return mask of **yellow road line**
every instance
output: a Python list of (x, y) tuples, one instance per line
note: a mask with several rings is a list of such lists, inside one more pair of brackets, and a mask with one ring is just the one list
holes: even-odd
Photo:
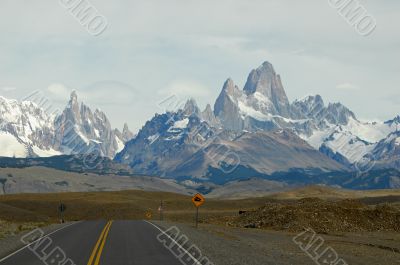
[(105, 234), (102, 242), (97, 255), (94, 265), (99, 265), (100, 260), (104, 246), (108, 236), (111, 226), (113, 222), (114, 221), (110, 221), (110, 225), (109, 225)]
[(102, 241), (105, 233), (108, 228), (111, 224), (110, 220), (103, 229), (97, 242), (93, 250), (89, 260), (87, 264), (88, 265), (92, 265), (94, 259), (100, 244), (101, 244)]

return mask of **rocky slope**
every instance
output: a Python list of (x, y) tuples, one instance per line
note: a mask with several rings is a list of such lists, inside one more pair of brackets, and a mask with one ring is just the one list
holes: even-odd
[(278, 130), (269, 132), (246, 132), (231, 140), (229, 139), (218, 138), (205, 147), (199, 150), (189, 157), (174, 170), (171, 175), (180, 176), (194, 176), (199, 178), (219, 175), (220, 180), (225, 179), (226, 181), (238, 178), (239, 179), (247, 174), (241, 170), (253, 171), (249, 177), (259, 174), (270, 175), (276, 172), (287, 172), (293, 169), (302, 169), (328, 171), (340, 171), (346, 169), (338, 163), (314, 149), (292, 132), (283, 130)]
[(377, 143), (375, 147), (370, 154), (367, 154), (365, 158), (371, 160), (375, 168), (400, 168), (400, 131), (397, 131), (390, 134), (384, 139)]
[(193, 194), (195, 191), (184, 187), (172, 180), (161, 179), (156, 177), (146, 176), (134, 176), (116, 175), (112, 173), (108, 174), (85, 173), (85, 174), (48, 168), (41, 166), (33, 166), (28, 168), (0, 168), (0, 195), (5, 194), (28, 193), (46, 193), (69, 192), (90, 192), (107, 191), (130, 190), (162, 191), (174, 193)]

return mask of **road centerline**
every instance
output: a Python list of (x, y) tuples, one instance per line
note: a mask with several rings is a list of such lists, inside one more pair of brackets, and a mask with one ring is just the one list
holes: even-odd
[[(112, 223), (112, 221), (108, 221), (104, 228), (103, 229), (96, 243), (88, 262), (87, 265), (97, 264), (98, 264), (100, 257), (99, 259), (99, 255), (101, 255), (99, 248), (100, 247), (102, 252), (102, 245), (104, 248), (105, 241)], [(95, 263), (93, 264), (93, 261), (95, 260)], [(97, 257), (96, 255), (97, 253)], [(96, 260), (94, 259), (96, 258)]]
[(110, 223), (108, 227), (106, 232), (105, 233), (104, 237), (99, 249), (94, 265), (99, 265), (101, 256), (104, 248), (104, 246), (106, 242), (110, 229), (112, 225), (113, 221), (110, 221)]

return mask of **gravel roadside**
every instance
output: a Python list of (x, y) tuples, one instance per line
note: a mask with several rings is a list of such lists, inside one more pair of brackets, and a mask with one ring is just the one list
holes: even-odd
[[(31, 231), (24, 231), (17, 235), (11, 236), (8, 237), (1, 240), (0, 241), (0, 259), (16, 251), (24, 246), (25, 245), (21, 242), (21, 238), (25, 235), (29, 233)], [(55, 224), (40, 228), (45, 234), (46, 235), (53, 232), (54, 231), (63, 227), (70, 225), (72, 223), (67, 223), (63, 224)]]
[[(273, 231), (254, 229), (244, 229), (202, 224), (196, 230), (192, 225), (153, 221), (153, 223), (165, 229), (175, 226), (180, 229), (180, 235), (184, 234), (189, 238), (190, 242), (189, 246), (193, 243), (201, 249), (203, 255), (207, 257), (216, 265), (306, 265), (315, 264), (313, 260), (293, 242), (293, 238), (297, 234), (281, 231)], [(400, 264), (400, 233), (378, 233), (366, 233), (358, 234), (350, 233), (334, 235), (317, 235), (324, 239), (324, 243), (321, 247), (322, 250), (330, 247), (336, 251), (339, 257), (346, 261), (342, 265), (348, 264), (353, 265)]]

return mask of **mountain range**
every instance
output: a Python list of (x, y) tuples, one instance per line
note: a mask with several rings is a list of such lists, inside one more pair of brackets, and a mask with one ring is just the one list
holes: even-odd
[(20, 102), (0, 97), (0, 156), (11, 157), (46, 157), (65, 154), (67, 155), (82, 154), (90, 152), (96, 153), (100, 156), (112, 158), (120, 151), (124, 148), (124, 143), (133, 138), (133, 134), (125, 123), (122, 133), (117, 129), (113, 129), (106, 115), (101, 111), (97, 109), (93, 112), (88, 106), (83, 103), (79, 103), (76, 92), (72, 92), (70, 99), (62, 113), (58, 114), (49, 113), (44, 109), (34, 102), (26, 101)]
[(208, 104), (204, 112), (200, 110), (194, 100), (190, 99), (182, 109), (156, 116), (145, 124), (136, 137), (127, 143), (122, 151), (115, 157), (115, 161), (129, 165), (135, 171), (155, 175), (159, 175), (176, 178), (204, 180), (220, 183), (221, 179), (229, 180), (257, 175), (269, 176), (278, 172), (288, 172), (292, 170), (301, 170), (309, 172), (350, 172), (354, 171), (363, 172), (375, 168), (399, 168), (399, 139), (400, 117), (381, 123), (360, 121), (350, 109), (339, 103), (326, 104), (320, 95), (308, 96), (290, 103), (282, 84), (281, 78), (268, 61), (251, 71), (242, 90), (230, 78), (226, 81), (214, 105), (214, 111)]
[[(200, 186), (205, 190), (210, 183), (219, 184), (256, 177), (288, 183), (319, 183), (354, 188), (400, 187), (400, 179), (397, 173), (400, 168), (400, 116), (382, 123), (360, 121), (350, 109), (340, 103), (325, 103), (320, 94), (289, 102), (281, 79), (270, 62), (265, 62), (259, 67), (251, 71), (242, 90), (230, 78), (225, 82), (213, 108), (208, 104), (204, 110), (200, 110), (194, 99), (189, 99), (182, 109), (155, 115), (151, 120), (147, 121), (136, 136), (125, 126), (122, 132), (112, 128), (105, 114), (99, 110), (93, 111), (83, 103), (79, 104), (77, 94), (73, 92), (67, 105), (61, 114), (49, 115), (33, 102), (20, 102), (0, 97), (0, 155), (8, 157), (45, 157), (57, 155), (80, 155), (93, 152), (113, 160), (124, 168), (124, 172), (172, 178), (188, 186)], [(379, 177), (374, 180), (372, 172), (378, 172)]]

